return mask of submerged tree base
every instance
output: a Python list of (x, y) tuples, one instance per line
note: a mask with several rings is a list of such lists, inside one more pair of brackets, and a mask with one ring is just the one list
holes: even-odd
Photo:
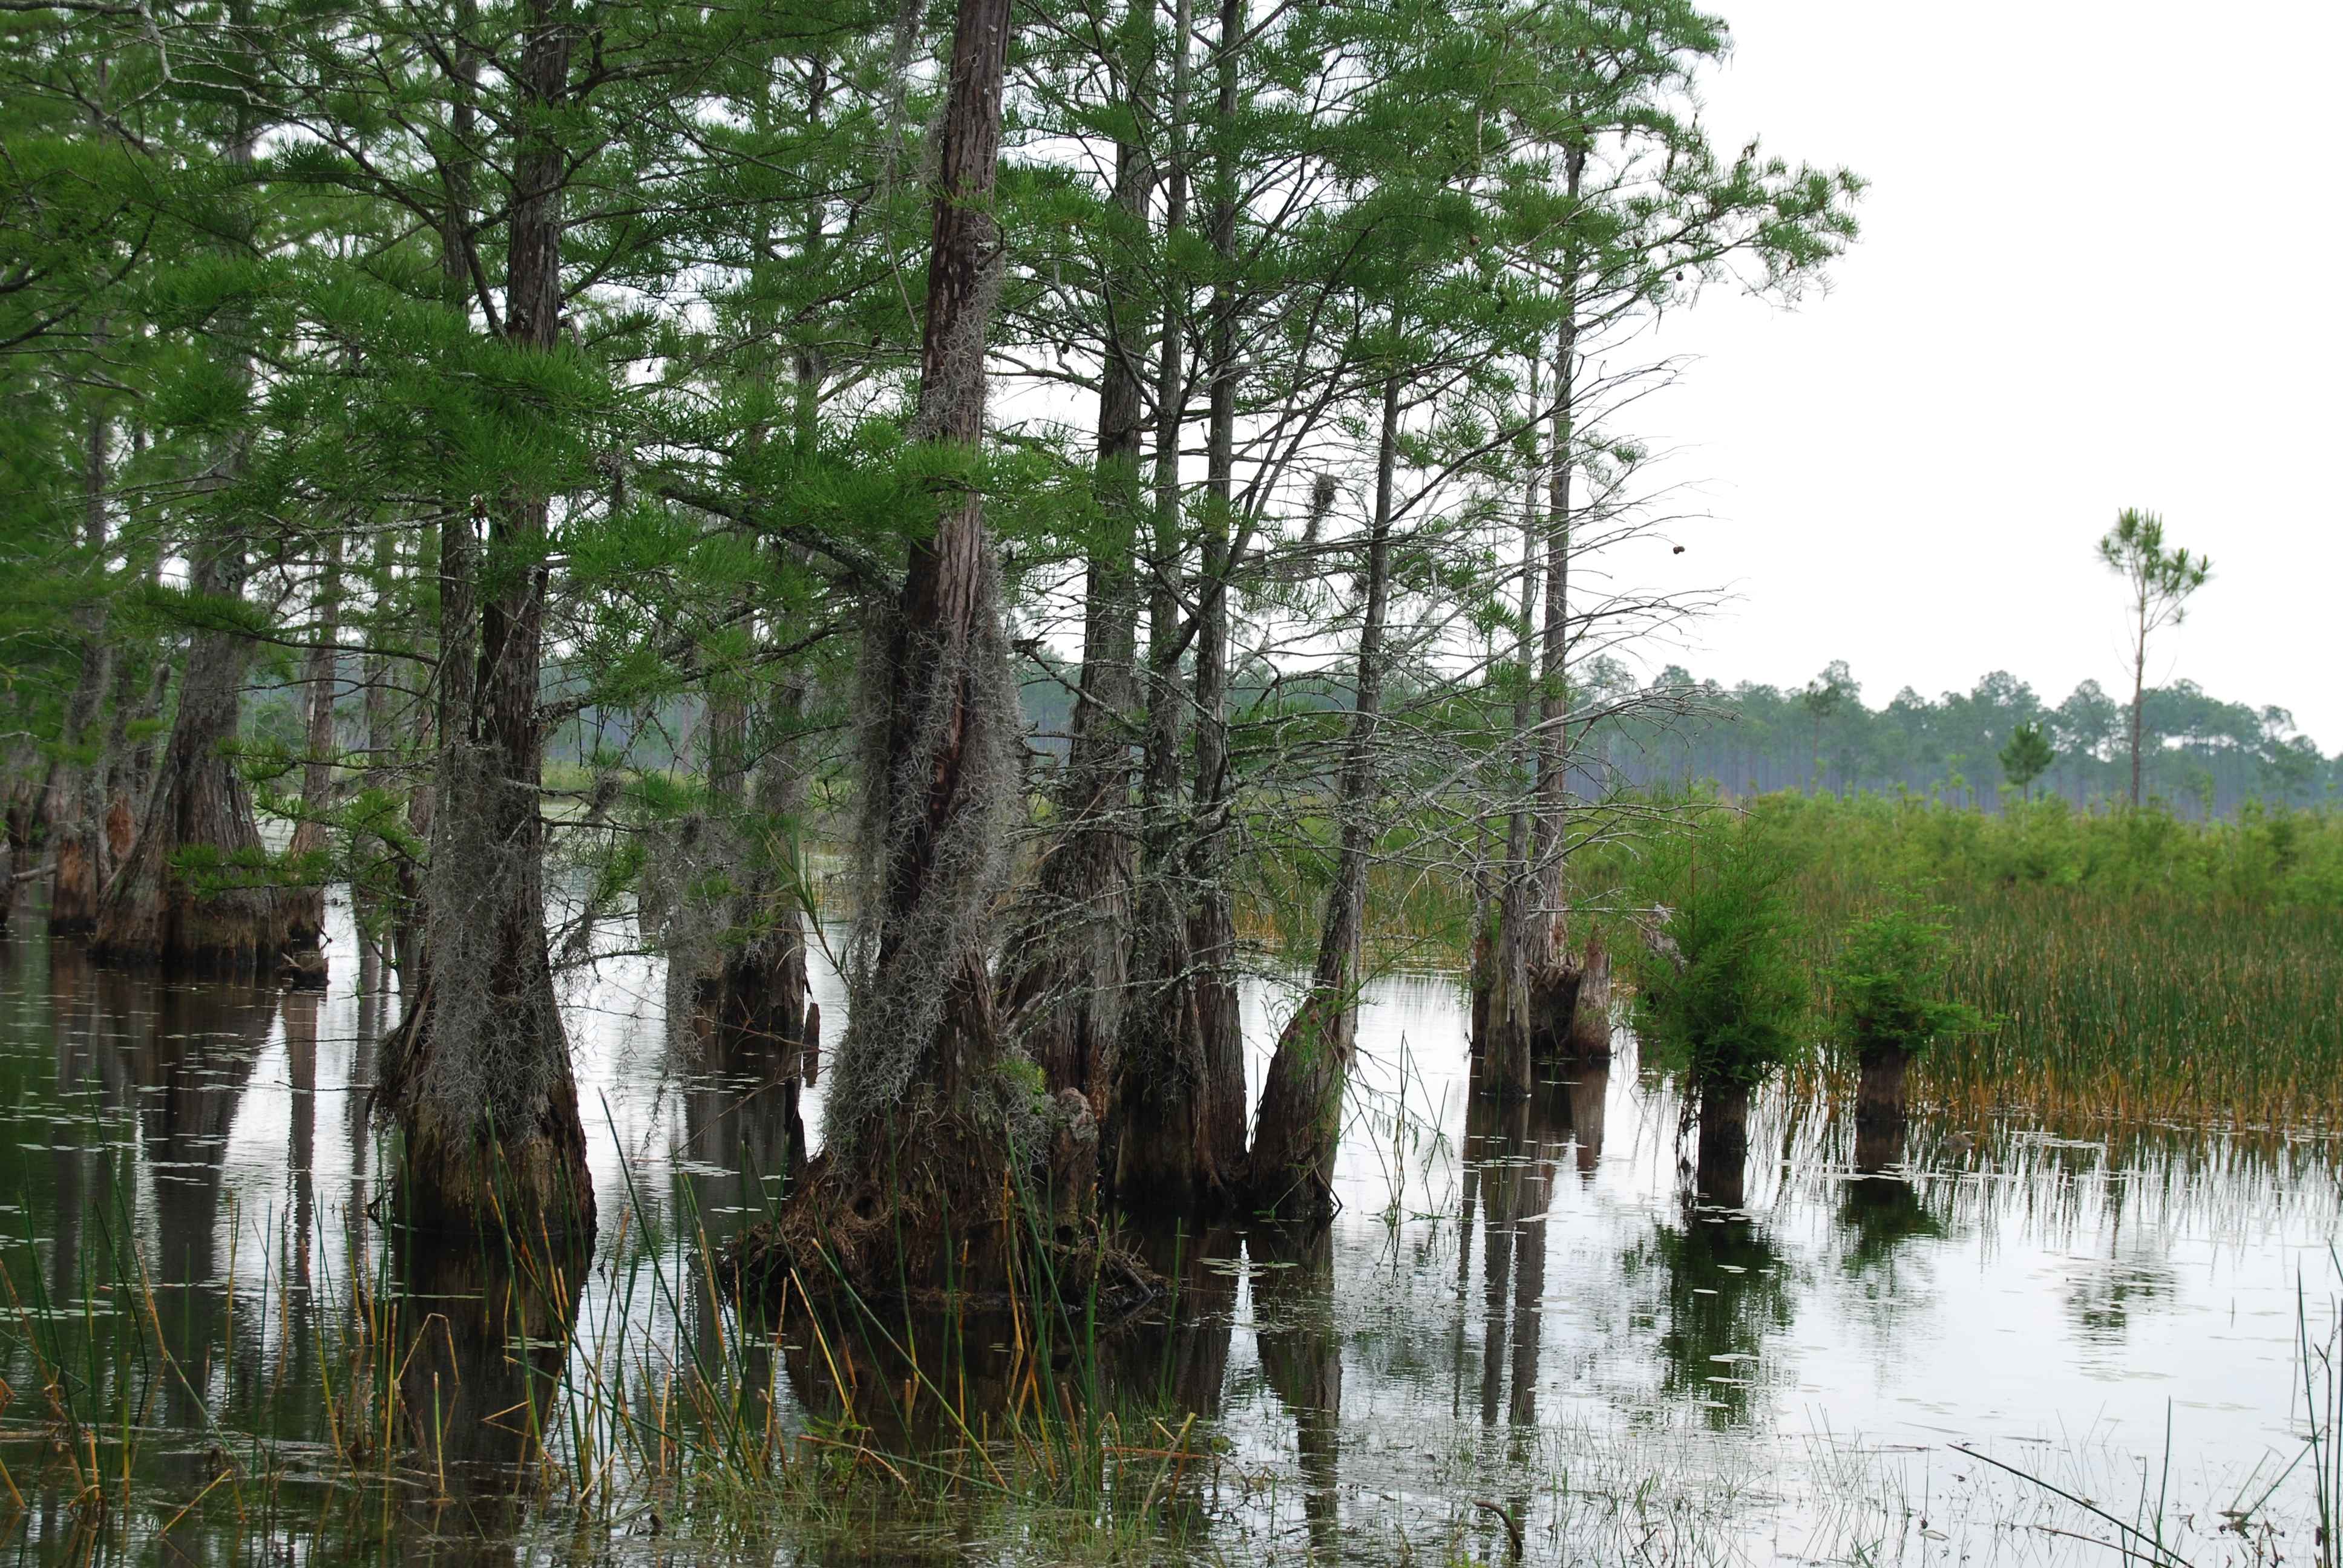
[(528, 1096), (536, 1114), (506, 1119), (502, 1126), (518, 1126), (518, 1136), (491, 1136), (483, 1129), (482, 1106), (473, 1098), (425, 1089), (434, 1076), (430, 1059), (438, 1042), (428, 1026), (428, 1000), (385, 1038), (380, 1053), (377, 1089), (396, 1119), (404, 1146), (395, 1180), (393, 1212), (398, 1223), (418, 1232), (467, 1236), (511, 1232), (541, 1241), (591, 1237), (596, 1230), (597, 1202), (586, 1159), (584, 1135), (564, 1046), (558, 1045), (558, 1067)]
[(1101, 1316), (1121, 1317), (1153, 1300), (1159, 1284), (1140, 1256), (1101, 1231), (1091, 1217), (1089, 1196), (1095, 1180), (1095, 1133), (1078, 1094), (1063, 1091), (1048, 1151), (1032, 1159), (1016, 1159), (1005, 1129), (961, 1113), (940, 1113), (920, 1122), (881, 1158), (847, 1163), (828, 1151), (815, 1158), (777, 1218), (749, 1229), (726, 1245), (720, 1264), (726, 1288), (744, 1299), (775, 1301), (789, 1290), (817, 1302), (845, 1297), (920, 1307), (989, 1307), (1023, 1299), (1051, 1298), (1071, 1304), (1094, 1302)]

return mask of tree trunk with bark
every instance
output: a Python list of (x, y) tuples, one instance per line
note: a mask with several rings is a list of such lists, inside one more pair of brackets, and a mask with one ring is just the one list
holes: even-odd
[[(175, 721), (140, 815), (136, 844), (102, 894), (91, 950), (102, 962), (159, 967), (168, 972), (238, 976), (264, 973), (276, 962), (284, 937), (279, 901), (268, 878), (248, 789), (226, 749), (236, 739), (242, 685), (251, 645), (235, 630), (205, 628), (191, 634)], [(189, 586), (198, 598), (240, 598), (248, 570), (241, 522), (231, 516), (213, 521), (214, 534), (189, 545)], [(254, 163), (261, 126), (251, 103), (239, 105), (222, 156), (226, 166), (246, 176)], [(246, 465), (246, 437), (232, 436), (212, 475), (216, 491), (227, 492)], [(233, 0), (227, 8), (227, 34), (235, 47), (248, 47), (254, 17), (248, 0)], [(233, 208), (231, 243), (247, 250), (255, 244), (250, 209)], [(256, 373), (248, 343), (230, 346), (237, 377), (248, 385)]]
[[(277, 894), (269, 881), (248, 788), (224, 748), (234, 739), (249, 643), (233, 631), (204, 630), (191, 638), (175, 719), (130, 856), (106, 889), (93, 942), (93, 955), (105, 963), (157, 967), (169, 972), (233, 977), (266, 974), (277, 962), (285, 937)], [(191, 578), (198, 595), (231, 598), (242, 589), (241, 547), (225, 543), (200, 550)]]
[(1256, 1206), (1282, 1211), (1327, 1212), (1332, 1208), (1332, 1179), (1342, 1121), (1342, 1100), (1354, 1048), (1368, 872), (1376, 839), (1377, 767), (1399, 416), (1399, 377), (1394, 374), (1384, 382), (1375, 504), (1365, 551), (1365, 602), (1357, 654), (1354, 706), (1336, 799), (1341, 843), (1311, 990), (1282, 1034), (1268, 1070), (1255, 1127), (1251, 1184)]
[(737, 879), (709, 1010), (719, 1059), (756, 1064), (787, 1101), (785, 1113), (794, 1124), (812, 1045), (798, 833), (806, 805), (807, 783), (795, 730), (801, 720), (805, 690), (793, 684), (770, 703), (763, 754), (754, 772), (753, 792), (732, 836), (739, 853), (731, 873)]
[[(1178, 1214), (1211, 1210), (1232, 1201), (1243, 1180), (1242, 1087), (1232, 1131), (1225, 1123), (1223, 1096), (1212, 1092), (1220, 1063), (1207, 1061), (1189, 918), (1190, 818), (1181, 800), (1182, 754), (1192, 697), (1181, 669), (1184, 628), (1180, 590), (1187, 557), (1179, 467), (1186, 400), (1186, 302), (1176, 286), (1164, 300), (1156, 376), (1152, 528), (1149, 548), (1147, 720), (1141, 781), (1141, 831), (1129, 969), (1131, 993), (1116, 1046), (1116, 1070), (1104, 1151), (1118, 1197), (1126, 1208)], [(1190, 0), (1176, 0), (1172, 29), (1173, 69), (1167, 119), (1172, 146), (1164, 178), (1167, 256), (1186, 227), (1190, 191), (1185, 150), (1190, 83)]]
[[(824, 1292), (842, 1284), (868, 1300), (1004, 1292), (1012, 1282), (1024, 1240), (1034, 1231), (1070, 1242), (1087, 1223), (1096, 1128), (1080, 1095), (1049, 1095), (1026, 1078), (1002, 1034), (988, 962), (990, 911), (1005, 873), (1007, 839), (1021, 786), (1021, 714), (999, 600), (998, 569), (978, 490), (946, 488), (933, 534), (911, 547), (900, 596), (873, 611), (864, 645), (866, 794), (860, 847), (866, 883), (850, 956), (853, 1004), (826, 1101), (825, 1146), (771, 1229), (749, 1232), (731, 1258), (742, 1284), (789, 1278)], [(986, 326), (1002, 260), (994, 206), (1011, 0), (962, 0), (956, 21), (940, 149), (915, 437), (976, 458), (984, 430)]]
[(1590, 927), (1577, 963), (1577, 982), (1565, 1050), (1571, 1060), (1583, 1062), (1607, 1060), (1612, 1052), (1612, 961), (1600, 930)]
[[(395, 849), (390, 868), (391, 892), (387, 944), (403, 998), (411, 1000), (421, 994), (425, 967), (425, 858)], [(437, 703), (417, 699), (410, 705), (399, 756), (419, 769), (407, 792), (405, 833), (408, 843), (428, 847), (435, 828), (437, 790), (433, 769), (420, 769), (420, 759), (433, 755), (451, 711), (444, 684)], [(440, 579), (442, 629), (452, 621), (444, 596), (453, 591), (463, 599), (462, 615), (469, 616), (469, 554), (461, 547), (469, 541), (470, 520), (452, 516), (445, 528), (427, 528), (418, 538), (416, 571), (437, 570)], [(449, 677), (468, 691), (469, 674), (459, 670)], [(449, 536), (459, 531), (465, 534), (451, 556)], [(458, 646), (468, 648), (473, 645), (468, 635)], [(444, 653), (444, 647), (433, 646), (434, 656)], [(451, 568), (464, 575), (451, 578)]]
[[(572, 1237), (592, 1234), (596, 1207), (566, 1035), (555, 996), (544, 917), (539, 693), (550, 497), (518, 484), (471, 518), (450, 518), (442, 528), (439, 746), (417, 994), (380, 1051), (377, 1095), (402, 1132), (404, 1161), (396, 1184), (402, 1221), (425, 1231)], [(571, 157), (557, 129), (570, 92), (570, 61), (582, 32), (558, 0), (533, 0), (515, 73), (531, 116), (516, 133), (506, 278), (505, 338), (528, 352), (555, 353), (561, 336), (563, 193)], [(473, 537), (476, 519), (488, 524), (485, 547)]]
[[(1550, 490), (1539, 675), (1541, 692), (1534, 855), (1539, 927), (1531, 936), (1527, 954), (1534, 1051), (1544, 1059), (1565, 1058), (1583, 1033), (1578, 1025), (1581, 967), (1569, 947), (1567, 875), (1570, 743), (1569, 732), (1570, 564), (1573, 548), (1577, 325), (1577, 279), (1574, 269), (1563, 283), (1564, 312), (1555, 355), (1555, 389), (1548, 474)], [(1571, 146), (1564, 153), (1564, 196), (1574, 204), (1582, 189), (1588, 153), (1584, 146)]]
[(1234, 809), (1228, 721), (1232, 578), (1237, 565), (1232, 554), (1238, 306), (1234, 289), (1239, 178), (1233, 150), (1240, 98), (1239, 60), (1247, 28), (1246, 0), (1222, 0), (1216, 51), (1218, 153), (1210, 238), (1218, 270), (1209, 314), (1211, 378), (1209, 392), (1206, 489), (1199, 552), (1202, 589), (1195, 648), (1195, 809), (1197, 823), (1191, 872), (1196, 892), (1189, 920), (1204, 1073), (1202, 1131), (1219, 1169), (1238, 1170), (1246, 1161), (1244, 1053), (1236, 974), (1236, 940), (1230, 875)]
[[(1143, 345), (1137, 337), (1137, 291), (1125, 263), (1110, 262), (1104, 297), (1107, 344), (1101, 386), (1096, 481), (1103, 538), (1087, 562), (1082, 662), (1071, 719), (1072, 739), (1056, 808), (1063, 825), (1044, 854), (1013, 921), (1004, 961), (1002, 1006), (1014, 1039), (1042, 1068), (1049, 1089), (1081, 1093), (1102, 1122), (1106, 1119), (1129, 974), (1127, 941), (1135, 869), (1130, 816), (1131, 721), (1140, 705), (1135, 665), (1138, 595), (1133, 562), (1140, 511)], [(1151, 181), (1143, 148), (1126, 143), (1117, 147), (1116, 206), (1128, 222), (1143, 226)]]
[[(1530, 978), (1550, 929), (1534, 913), (1540, 888), (1534, 859), (1534, 795), (1538, 775), (1538, 695), (1534, 677), (1533, 627), (1543, 579), (1537, 467), (1534, 452), (1523, 514), (1517, 685), (1506, 795), (1511, 805), (1506, 819), (1503, 873), (1496, 899), (1497, 929), (1491, 943), (1485, 1006), (1480, 1022), (1484, 1088), (1506, 1099), (1526, 1098), (1533, 1088), (1535, 1024)], [(1534, 365), (1529, 380), (1534, 403), (1537, 383)]]
[[(43, 795), (43, 838), (52, 861), (48, 929), (52, 935), (85, 935), (96, 929), (100, 898), (116, 862), (105, 831), (106, 802), (104, 768), (89, 753), (96, 748), (100, 713), (116, 657), (106, 635), (106, 611), (104, 599), (94, 591), (88, 602), (75, 613), (81, 667), (66, 709), (59, 754), (49, 769)], [(107, 501), (111, 426), (102, 411), (90, 414), (85, 450), (84, 489), (84, 542), (94, 578), (103, 578), (108, 537)]]
[(301, 880), (279, 893), (287, 928), (287, 974), (297, 984), (322, 988), (327, 974), (323, 949), (328, 827), (336, 789), (335, 700), (337, 696), (342, 544), (338, 531), (327, 535), (317, 579), (314, 643), (305, 661), (304, 678), (307, 690), (303, 780), (299, 816), (288, 843), (288, 859)]

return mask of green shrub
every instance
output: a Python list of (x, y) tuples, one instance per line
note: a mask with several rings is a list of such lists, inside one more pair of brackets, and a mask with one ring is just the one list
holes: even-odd
[(1796, 868), (1784, 840), (1747, 817), (1711, 818), (1698, 831), (1664, 836), (1654, 844), (1648, 862), (1651, 890), (1664, 910), (1654, 944), (1634, 957), (1639, 1022), (1649, 1060), (1684, 1070), (1695, 1083), (1754, 1085), (1801, 1052), (1809, 998), (1790, 885)]
[(1954, 955), (1948, 907), (1922, 899), (1907, 890), (1891, 888), (1885, 906), (1849, 924), (1829, 977), (1834, 1034), (1840, 1043), (1860, 1054), (1885, 1049), (1915, 1055), (1940, 1040), (1976, 1034), (1987, 1026), (1983, 1013), (1947, 996)]

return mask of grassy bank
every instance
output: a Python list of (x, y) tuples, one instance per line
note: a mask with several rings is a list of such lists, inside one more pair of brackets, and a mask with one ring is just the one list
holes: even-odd
[(2055, 799), (1996, 816), (1901, 801), (1773, 797), (1755, 804), (1758, 823), (1794, 848), (1805, 941), (1820, 970), (1835, 958), (1840, 931), (1896, 885), (1922, 886), (1949, 911), (1956, 993), (2000, 1020), (1990, 1033), (1938, 1046), (1917, 1063), (1916, 1085), (1926, 1098), (1970, 1111), (2017, 1104), (2049, 1114), (2225, 1120), (2253, 1126), (2343, 1124), (2343, 819), (2328, 814), (2248, 814), (2237, 822), (2184, 823), (2157, 811), (2083, 814)]
[[(1954, 994), (1998, 1020), (1987, 1034), (1937, 1047), (1915, 1065), (1914, 1087), (1924, 1100), (1962, 1115), (2022, 1109), (2050, 1117), (2212, 1120), (2261, 1127), (2343, 1127), (2343, 814), (2249, 810), (2236, 821), (2186, 822), (2159, 810), (2084, 812), (2053, 799), (1993, 814), (1896, 798), (1774, 795), (1742, 802), (1586, 809), (1578, 825), (1594, 841), (1572, 859), (1572, 895), (1614, 930), (1614, 949), (1630, 960), (1642, 942), (1634, 914), (1663, 899), (1650, 873), (1656, 837), (1689, 833), (1736, 809), (1790, 856), (1800, 944), (1813, 963), (1817, 1009), (1829, 1007), (1828, 974), (1847, 926), (1906, 887), (1946, 906), (1955, 950)], [(1473, 872), (1438, 847), (1473, 841), (1470, 828), (1413, 826), (1386, 837), (1371, 914), (1392, 966), (1461, 968), (1470, 949), (1475, 899)], [(1254, 858), (1243, 906), (1248, 934), (1300, 956), (1313, 940), (1321, 854), (1300, 833)], [(1817, 1017), (1801, 1072), (1832, 1072)]]

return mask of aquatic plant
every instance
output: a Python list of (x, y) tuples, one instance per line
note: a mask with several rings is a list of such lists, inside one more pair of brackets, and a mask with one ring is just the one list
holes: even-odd
[(1656, 926), (1634, 960), (1636, 1015), (1649, 1060), (1681, 1069), (1694, 1085), (1699, 1103), (1702, 1184), (1737, 1207), (1749, 1091), (1802, 1052), (1809, 994), (1790, 883), (1795, 866), (1785, 845), (1747, 817), (1712, 817), (1703, 831), (1673, 836), (1656, 845), (1645, 876), (1657, 912)]

